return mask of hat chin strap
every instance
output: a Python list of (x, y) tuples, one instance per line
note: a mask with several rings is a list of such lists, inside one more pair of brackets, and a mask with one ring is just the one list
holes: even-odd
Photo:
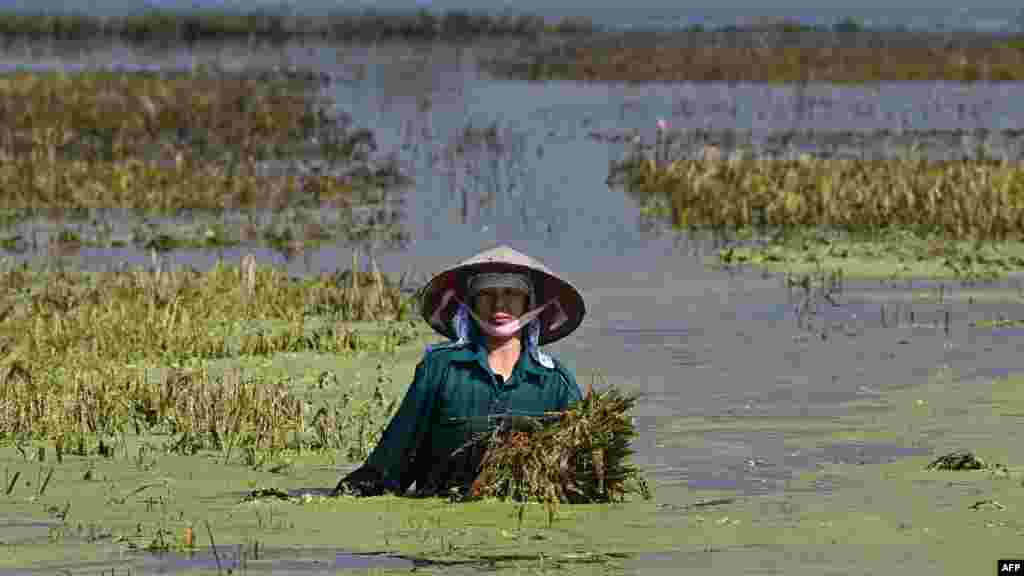
[(513, 321), (501, 324), (493, 324), (478, 317), (471, 307), (467, 305), (455, 295), (455, 289), (450, 289), (445, 292), (440, 303), (431, 318), (431, 324), (437, 326), (441, 325), (440, 315), (452, 299), (466, 307), (470, 314), (478, 324), (484, 333), (496, 338), (508, 338), (515, 335), (543, 312), (547, 307), (552, 306), (556, 309), (556, 319), (548, 328), (549, 332), (555, 330), (569, 319), (555, 297), (548, 302), (529, 311)]

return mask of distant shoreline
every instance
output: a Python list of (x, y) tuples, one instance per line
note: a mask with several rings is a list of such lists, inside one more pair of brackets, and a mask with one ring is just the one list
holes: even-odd
[(115, 38), (135, 43), (188, 43), (220, 39), (255, 38), (282, 41), (309, 38), (329, 40), (436, 40), (550, 36), (597, 36), (603, 39), (627, 37), (634, 41), (638, 35), (664, 38), (693, 35), (715, 43), (718, 37), (794, 33), (826, 36), (860, 34), (916, 41), (923, 37), (971, 41), (1013, 38), (1020, 32), (963, 30), (931, 31), (912, 30), (900, 27), (867, 27), (857, 18), (841, 18), (831, 25), (808, 25), (792, 19), (755, 17), (738, 19), (743, 25), (707, 26), (703, 25), (673, 26), (670, 19), (649, 25), (603, 26), (587, 16), (561, 16), (554, 18), (530, 14), (472, 10), (431, 11), (427, 10), (394, 10), (332, 11), (325, 14), (300, 14), (265, 8), (256, 10), (199, 9), (183, 10), (159, 9), (121, 16), (97, 16), (71, 12), (0, 10), (0, 37), (9, 40), (13, 38), (76, 40)]
[(215, 40), (264, 39), (283, 42), (309, 38), (334, 41), (392, 39), (419, 40), (467, 40), (492, 37), (532, 37), (540, 35), (574, 35), (595, 33), (598, 29), (588, 18), (572, 17), (550, 20), (530, 15), (505, 15), (474, 11), (451, 11), (441, 14), (426, 11), (335, 13), (324, 16), (294, 15), (268, 11), (243, 12), (218, 10), (195, 10), (185, 11), (153, 10), (141, 14), (99, 17), (64, 13), (30, 14), (0, 10), (0, 37), (8, 40), (20, 38), (70, 41), (106, 38), (123, 40), (138, 44), (163, 43), (192, 43)]

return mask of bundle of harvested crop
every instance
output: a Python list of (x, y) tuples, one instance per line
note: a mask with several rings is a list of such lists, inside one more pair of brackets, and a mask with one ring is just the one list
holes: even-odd
[(638, 397), (624, 395), (612, 387), (598, 394), (589, 389), (585, 397), (566, 411), (546, 415), (557, 418), (557, 423), (543, 427), (539, 421), (520, 417), (507, 419), (493, 431), (477, 439), (485, 448), (478, 475), (470, 491), (470, 498), (491, 497), (524, 501), (534, 498), (547, 505), (550, 515), (558, 503), (580, 503), (622, 501), (627, 492), (639, 493), (646, 499), (650, 498), (649, 490), (637, 467), (628, 462), (633, 452), (628, 445), (636, 435), (631, 417), (627, 413), (635, 404)]

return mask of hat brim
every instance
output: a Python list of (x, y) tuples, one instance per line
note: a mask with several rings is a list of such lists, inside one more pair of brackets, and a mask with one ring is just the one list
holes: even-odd
[(585, 305), (581, 293), (568, 282), (555, 275), (542, 264), (527, 256), (506, 247), (500, 247), (477, 255), (454, 267), (438, 273), (424, 288), (421, 297), (421, 314), (434, 330), (453, 341), (456, 337), (450, 321), (458, 308), (458, 303), (452, 298), (438, 314), (438, 323), (430, 322), (446, 293), (451, 289), (461, 301), (466, 301), (466, 285), (469, 277), (479, 273), (526, 273), (532, 278), (536, 292), (538, 303), (545, 303), (555, 298), (567, 318), (559, 325), (551, 328), (559, 318), (559, 309), (549, 306), (540, 315), (540, 344), (544, 345), (561, 339), (573, 332), (581, 323), (585, 313)]

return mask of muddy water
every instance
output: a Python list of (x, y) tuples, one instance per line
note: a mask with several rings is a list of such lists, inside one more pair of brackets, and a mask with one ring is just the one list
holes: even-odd
[[(590, 130), (636, 130), (651, 139), (656, 117), (665, 116), (677, 127), (792, 129), (795, 94), (786, 88), (704, 86), (638, 87), (516, 82), (489, 79), (475, 67), (484, 49), (388, 46), (366, 47), (291, 46), (284, 51), (248, 54), (244, 48), (148, 55), (121, 49), (36, 59), (46, 65), (186, 65), (209, 58), (240, 66), (252, 58), (272, 63), (320, 66), (337, 80), (327, 90), (362, 125), (373, 126), (381, 149), (394, 152), (416, 182), (406, 206), (411, 243), (400, 251), (364, 243), (386, 272), (416, 271), (427, 274), (496, 242), (509, 243), (562, 272), (584, 292), (589, 314), (577, 333), (551, 347), (586, 383), (597, 369), (610, 381), (646, 394), (636, 413), (640, 433), (636, 459), (656, 486), (659, 505), (683, 507), (699, 494), (757, 495), (768, 499), (810, 494), (809, 500), (836, 503), (821, 514), (838, 514), (851, 506), (869, 480), (828, 474), (800, 483), (800, 475), (837, 466), (867, 470), (919, 460), (959, 444), (956, 433), (901, 435), (896, 423), (867, 439), (858, 435), (868, 420), (848, 419), (855, 406), (876, 404), (934, 379), (936, 372), (958, 374), (960, 386), (1024, 369), (1013, 328), (972, 328), (969, 323), (1002, 316), (1024, 318), (1024, 310), (1008, 283), (1003, 301), (967, 302), (954, 287), (942, 304), (908, 301), (915, 287), (849, 282), (837, 305), (817, 299), (807, 306), (775, 276), (707, 269), (703, 261), (716, 247), (715, 241), (649, 231), (626, 195), (605, 185), (608, 162), (622, 155), (622, 146), (586, 138)], [(1014, 107), (1016, 88), (934, 86), (821, 89), (838, 102), (830, 118), (801, 118), (800, 128), (850, 129), (886, 125), (911, 102), (933, 102), (935, 113), (904, 116), (916, 128), (1019, 128), (1021, 114)], [(805, 532), (793, 531), (789, 548), (748, 544), (768, 537), (738, 536), (726, 521), (708, 533), (695, 518), (650, 505), (606, 520), (602, 536), (614, 542), (625, 520), (637, 524), (623, 548), (642, 553), (630, 561), (638, 572), (719, 566), (708, 552), (692, 552), (715, 544), (663, 537), (668, 526), (691, 540), (703, 533), (719, 534), (734, 568), (759, 559), (785, 567), (829, 565)], [(331, 271), (350, 262), (352, 246), (333, 246), (285, 262), (267, 250), (246, 248), (171, 252), (164, 257), (168, 264), (206, 267), (219, 258), (236, 260), (249, 250), (298, 274)], [(86, 249), (70, 263), (99, 269), (120, 262), (151, 265), (151, 256), (126, 247), (117, 251)], [(861, 542), (837, 549), (831, 558), (847, 566), (888, 566), (890, 551), (865, 558)], [(346, 550), (326, 552), (328, 564), (274, 563), (274, 569), (302, 573), (366, 559)], [(500, 146), (464, 146), (461, 155), (451, 156), (465, 127), (484, 128), (494, 125)], [(174, 556), (145, 560), (153, 571), (216, 570), (205, 555), (183, 564)], [(45, 538), (45, 526), (13, 527), (14, 519), (8, 529), (21, 538)], [(854, 114), (866, 99), (878, 114), (870, 123)], [(857, 526), (872, 531), (871, 506), (862, 506)], [(745, 498), (735, 518), (756, 517), (753, 501)], [(970, 119), (951, 115), (943, 106), (976, 111)], [(562, 527), (567, 543), (587, 537)], [(991, 295), (997, 286), (971, 289)], [(797, 521), (783, 513), (777, 525)]]

